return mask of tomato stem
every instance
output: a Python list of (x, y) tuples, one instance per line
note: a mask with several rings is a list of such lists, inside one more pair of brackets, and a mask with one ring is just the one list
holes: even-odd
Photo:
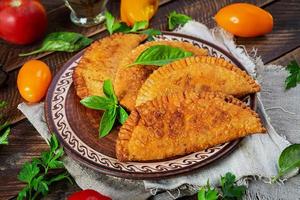
[(22, 2), (19, 0), (12, 0), (10, 3), (11, 6), (13, 7), (17, 7), (21, 6)]

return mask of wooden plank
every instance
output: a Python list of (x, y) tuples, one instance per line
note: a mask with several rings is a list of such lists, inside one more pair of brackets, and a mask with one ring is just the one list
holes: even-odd
[(249, 52), (254, 48), (258, 48), (257, 55), (261, 56), (264, 62), (268, 63), (274, 59), (279, 57), (287, 52), (300, 46), (300, 20), (296, 20), (300, 18), (300, 1), (288, 0), (280, 0), (275, 3), (267, 6), (264, 8), (269, 11), (273, 15), (274, 21), (274, 27), (273, 31), (265, 36), (253, 38), (238, 38), (237, 41), (238, 44), (244, 45)]
[[(21, 162), (23, 162), (30, 159), (31, 157), (36, 156), (43, 150), (47, 148), (47, 146), (26, 119), (20, 123), (17, 123), (13, 128), (13, 135), (10, 139), (10, 145), (6, 147), (6, 146), (0, 148), (0, 161), (4, 160), (3, 164), (0, 163), (0, 200), (4, 194), (3, 200), (11, 197), (17, 193), (21, 187), (20, 183), (16, 181), (16, 175), (21, 165), (21, 163), (7, 167), (5, 168), (10, 168), (10, 171), (5, 170), (5, 175), (2, 165), (7, 165), (7, 160), (11, 160), (12, 155), (21, 155)], [(191, 15), (195, 19), (207, 24), (212, 28), (214, 24), (212, 17), (219, 8), (233, 1), (220, 1), (214, 0), (210, 1), (190, 0), (181, 0), (172, 2), (160, 8), (157, 14), (151, 22), (154, 28), (166, 29), (166, 15), (173, 10)], [(13, 70), (10, 74), (10, 78), (4, 90), (0, 89), (0, 99), (5, 99), (11, 101), (14, 108), (21, 100), (17, 92), (15, 83), (17, 72)], [(42, 59), (51, 66), (53, 74), (74, 54), (62, 53), (56, 53)], [(47, 198), (50, 199), (65, 199), (65, 192), (69, 193), (77, 189), (72, 187), (63, 188), (63, 183), (62, 188), (58, 187), (56, 191), (51, 192)], [(11, 45), (4, 46), (0, 43), (3, 50), (0, 55), (0, 63), (3, 61), (7, 62), (11, 60), (12, 50), (15, 51), (14, 48), (19, 48)], [(258, 5), (265, 5), (270, 3), (270, 1), (249, 1)], [(94, 38), (100, 38), (106, 35), (106, 33), (100, 33)], [(251, 47), (254, 43), (250, 42), (246, 44)], [(72, 25), (66, 24), (66, 28), (71, 28)], [(269, 5), (265, 8), (272, 6), (278, 2)], [(237, 40), (242, 45), (244, 41)], [(2, 180), (2, 174), (6, 178)], [(18, 139), (14, 139), (14, 137), (18, 137)], [(274, 51), (269, 49), (269, 51)]]

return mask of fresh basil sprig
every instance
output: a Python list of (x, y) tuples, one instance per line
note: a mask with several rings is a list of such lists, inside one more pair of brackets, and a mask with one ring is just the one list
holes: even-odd
[(289, 73), (289, 76), (286, 78), (285, 83), (285, 89), (287, 90), (291, 88), (296, 87), (300, 82), (300, 67), (297, 62), (298, 61), (293, 60), (287, 65), (286, 69)]
[(186, 51), (180, 48), (168, 46), (166, 45), (155, 45), (148, 48), (140, 54), (134, 62), (135, 63), (133, 63), (127, 66), (142, 65), (150, 65), (161, 66), (172, 62), (180, 59), (188, 57), (193, 56), (193, 52)]
[(284, 175), (293, 170), (300, 167), (300, 144), (292, 144), (283, 150), (279, 158), (278, 163), (278, 167), (279, 171), (277, 176), (272, 178), (273, 183), (274, 182)]
[(19, 56), (25, 56), (32, 55), (37, 53), (54, 51), (73, 52), (77, 51), (91, 44), (93, 40), (84, 36), (84, 35), (78, 33), (70, 32), (55, 32), (48, 35), (47, 35), (42, 44), (40, 48), (32, 52), (27, 53), (19, 54)]
[(229, 172), (224, 175), (226, 176), (222, 176), (220, 181), (221, 187), (219, 192), (216, 188), (211, 188), (208, 180), (206, 186), (200, 188), (198, 192), (198, 200), (219, 200), (217, 199), (224, 200), (235, 200), (242, 199), (242, 198), (245, 194), (246, 188), (244, 185), (240, 185), (240, 186), (236, 184), (236, 179), (235, 175)]
[(116, 119), (122, 124), (125, 122), (128, 117), (128, 115), (124, 108), (120, 105), (119, 104), (117, 98), (115, 94), (111, 80), (105, 80), (103, 84), (103, 92), (105, 95), (105, 97), (95, 96), (90, 96), (83, 99), (79, 102), (82, 104), (86, 107), (97, 110), (104, 110), (103, 116), (102, 117), (100, 121), (99, 131), (99, 135), (100, 137), (104, 137), (109, 134), (109, 133), (112, 129), (115, 123)]
[(149, 25), (148, 21), (141, 21), (134, 23), (133, 27), (132, 28), (127, 25), (126, 23), (122, 22), (120, 22), (117, 20), (115, 18), (110, 12), (106, 11), (105, 13), (106, 23), (106, 27), (109, 33), (112, 34), (117, 32), (128, 33), (136, 33), (145, 34), (148, 36), (148, 40), (153, 40), (153, 36), (161, 34), (162, 33), (158, 30), (154, 29), (146, 29)]
[(26, 199), (28, 200), (32, 200), (36, 199), (41, 196), (45, 196), (49, 191), (49, 187), (52, 183), (60, 181), (64, 179), (68, 180), (72, 183), (70, 176), (67, 172), (63, 172), (57, 175), (53, 176), (49, 176), (49, 171), (53, 169), (60, 169), (64, 167), (61, 159), (64, 153), (63, 148), (59, 146), (59, 142), (53, 133), (49, 141), (50, 150), (42, 153), (39, 158), (35, 158), (30, 162), (26, 162), (22, 167), (18, 175), (18, 179), (23, 182), (27, 184), (19, 193), (17, 199), (20, 200)]
[(170, 30), (174, 30), (177, 26), (186, 24), (186, 23), (192, 19), (191, 17), (183, 14), (178, 13), (175, 11), (173, 11), (169, 14), (168, 19), (168, 29)]

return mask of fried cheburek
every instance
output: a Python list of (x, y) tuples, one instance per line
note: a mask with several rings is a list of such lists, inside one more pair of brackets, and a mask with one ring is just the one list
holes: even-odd
[(78, 65), (75, 69), (73, 75), (73, 79), (77, 95), (81, 98), (81, 99), (91, 95), (96, 95), (103, 96), (102, 88), (102, 84), (104, 80), (109, 79), (113, 80), (121, 59), (127, 55), (130, 51), (136, 47), (143, 41), (146, 39), (146, 35), (138, 34), (123, 34), (119, 33), (113, 35), (94, 42), (85, 52), (80, 61)]
[(127, 67), (127, 65), (132, 64), (141, 53), (148, 48), (155, 45), (166, 45), (181, 48), (187, 51), (189, 51), (198, 56), (207, 55), (207, 51), (203, 49), (197, 47), (192, 44), (186, 42), (174, 41), (152, 41), (139, 46), (133, 50), (131, 52), (127, 57), (123, 59), (121, 64), (118, 70), (115, 78), (114, 85), (115, 91), (120, 103), (129, 110), (133, 110), (135, 106), (135, 101), (139, 90), (142, 85), (149, 76), (154, 70), (159, 67), (154, 66), (150, 66), (136, 65), (131, 67)]
[(208, 91), (214, 91), (221, 92), (238, 97), (244, 96), (244, 95), (260, 91), (260, 87), (253, 78), (236, 66), (220, 58), (205, 56), (199, 57), (191, 57), (171, 63), (160, 68), (150, 75), (139, 91), (136, 101), (136, 106), (160, 96), (180, 91), (192, 90), (197, 92)]
[(265, 132), (265, 128), (261, 124), (258, 114), (253, 111), (242, 102), (232, 96), (214, 92), (195, 93), (191, 92), (184, 92), (160, 97), (145, 103), (133, 110), (125, 123), (120, 130), (116, 146), (116, 151), (117, 159), (121, 161), (143, 161), (164, 159), (180, 155), (184, 155), (206, 149), (213, 146), (231, 141), (244, 136), (252, 134)]

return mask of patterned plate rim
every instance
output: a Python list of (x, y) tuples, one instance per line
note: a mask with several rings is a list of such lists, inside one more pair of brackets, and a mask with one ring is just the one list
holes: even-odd
[[(59, 71), (54, 78), (50, 86), (46, 97), (45, 108), (45, 114), (46, 120), (49, 130), (55, 133), (58, 137), (62, 145), (64, 146), (66, 153), (74, 159), (80, 162), (88, 167), (100, 172), (103, 173), (114, 176), (132, 179), (157, 179), (181, 174), (186, 173), (204, 166), (227, 155), (236, 148), (239, 143), (241, 139), (236, 140), (229, 143), (223, 144), (219, 150), (203, 160), (198, 161), (191, 161), (190, 165), (179, 167), (174, 162), (173, 170), (166, 170), (163, 168), (158, 171), (147, 171), (147, 167), (145, 172), (134, 171), (134, 165), (141, 165), (141, 163), (134, 162), (126, 163), (117, 162), (113, 163), (114, 169), (113, 167), (101, 165), (85, 157), (69, 145), (68, 141), (63, 138), (54, 121), (52, 117), (53, 115), (51, 107), (53, 103), (52, 100), (54, 92), (59, 80), (64, 73), (70, 68), (73, 63), (81, 57), (85, 50), (82, 50), (68, 61)], [(177, 33), (167, 32), (163, 32), (163, 35), (159, 36), (158, 39), (164, 39), (164, 37), (175, 37), (179, 38), (183, 40), (185, 39), (194, 41), (205, 45), (219, 52), (224, 55), (236, 65), (245, 71), (245, 69), (240, 62), (229, 53), (217, 46), (207, 41), (201, 39), (186, 35)], [(250, 107), (255, 109), (255, 95), (250, 95)], [(129, 167), (129, 171), (120, 170), (120, 165), (124, 164)], [(184, 159), (186, 156), (183, 156), (173, 160)], [(195, 153), (194, 154), (208, 151), (208, 154), (210, 149)], [(162, 161), (163, 162), (170, 162), (174, 160)], [(73, 132), (73, 138), (77, 134)], [(65, 89), (68, 91), (69, 88)], [(87, 146), (84, 142), (82, 143)], [(152, 162), (155, 163), (160, 163), (158, 162)], [(193, 155), (191, 154), (187, 156)]]

